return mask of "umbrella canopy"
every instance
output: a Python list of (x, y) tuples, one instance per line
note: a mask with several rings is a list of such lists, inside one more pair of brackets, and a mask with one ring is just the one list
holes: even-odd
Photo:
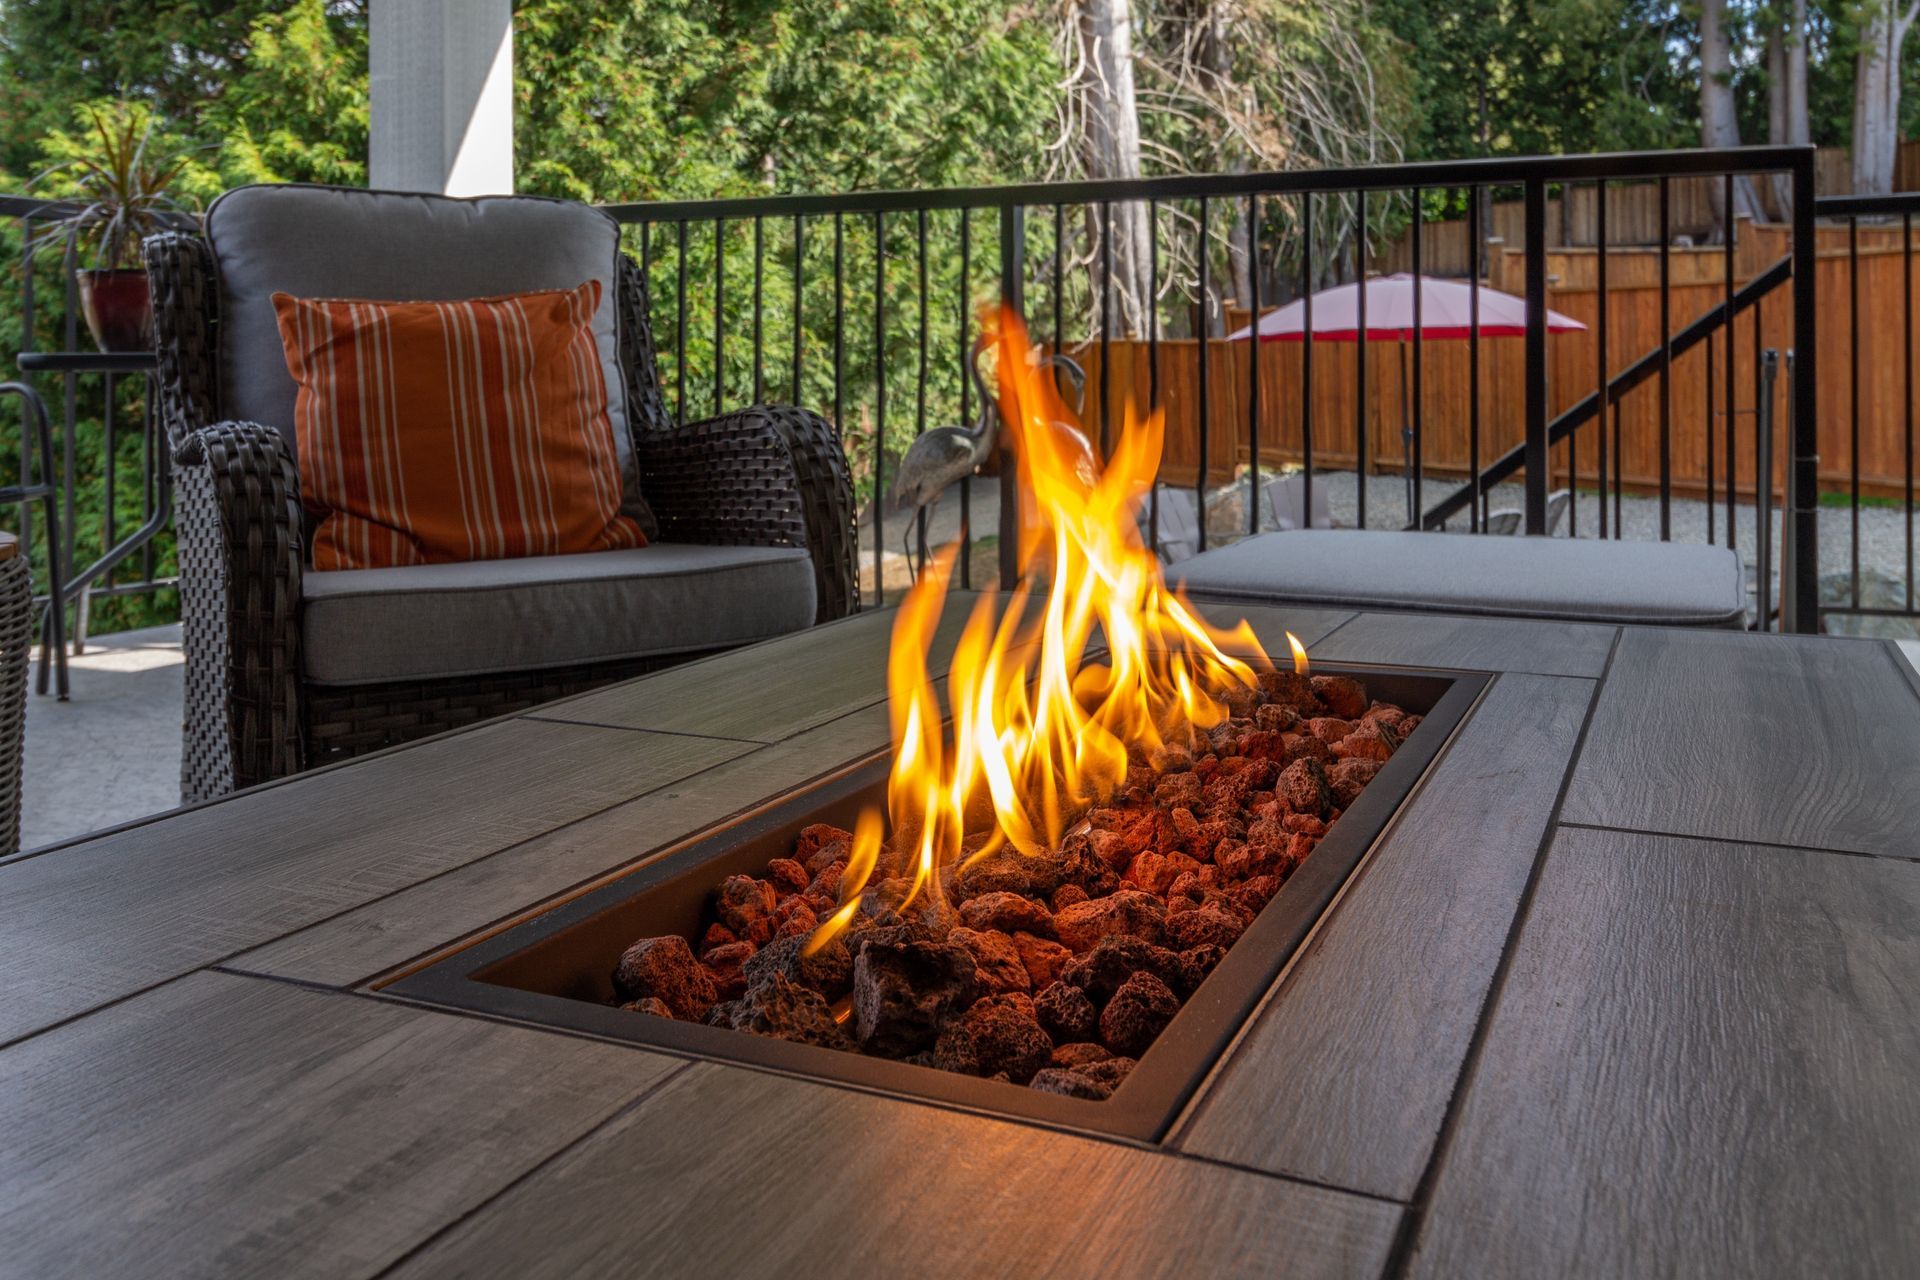
[[(1472, 301), (1476, 288), (1479, 296), (1479, 334), (1483, 337), (1517, 337), (1525, 334), (1526, 303), (1519, 297), (1462, 281), (1422, 276), (1419, 291), (1421, 306), (1419, 334), (1425, 340), (1467, 339), (1472, 329)], [(1365, 281), (1366, 333), (1368, 341), (1410, 341), (1415, 337), (1414, 280), (1410, 274), (1401, 273)], [(1359, 335), (1361, 286), (1349, 283), (1313, 294), (1312, 330), (1315, 341), (1356, 341)], [(1257, 325), (1260, 341), (1302, 341), (1306, 324), (1306, 300), (1301, 299), (1261, 316)], [(1587, 325), (1552, 310), (1547, 311), (1548, 332), (1581, 331)], [(1229, 336), (1228, 341), (1245, 341), (1254, 334), (1253, 325)]]

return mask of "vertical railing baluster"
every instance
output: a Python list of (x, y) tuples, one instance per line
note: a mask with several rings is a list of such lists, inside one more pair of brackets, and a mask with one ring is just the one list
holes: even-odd
[(874, 529), (875, 600), (882, 607), (885, 601), (883, 553), (885, 545), (884, 516), (886, 486), (884, 473), (886, 452), (885, 263), (885, 232), (883, 212), (875, 211), (873, 215), (874, 240), (873, 349), (873, 374), (875, 382), (875, 416)]
[(1257, 194), (1247, 195), (1249, 309), (1248, 433), (1250, 464), (1247, 504), (1248, 536), (1259, 533), (1260, 519), (1260, 352), (1263, 344), (1259, 328), (1261, 318), (1259, 248), (1259, 198)]
[(675, 342), (676, 362), (676, 421), (683, 426), (686, 422), (686, 348), (688, 261), (688, 223), (684, 218), (677, 222), (677, 312)]
[(1101, 242), (1100, 246), (1101, 292), (1099, 348), (1100, 356), (1099, 415), (1098, 439), (1102, 461), (1110, 454), (1110, 437), (1109, 430), (1111, 399), (1111, 335), (1114, 327), (1112, 312), (1113, 272), (1113, 218), (1111, 201), (1101, 205)]
[(724, 219), (714, 219), (714, 263), (715, 275), (713, 347), (714, 371), (714, 389), (713, 416), (724, 412), (725, 356), (724, 292), (725, 284), (725, 256), (724, 251), (725, 229)]
[(1301, 198), (1303, 337), (1302, 341), (1301, 386), (1302, 406), (1301, 410), (1303, 467), (1302, 476), (1302, 528), (1311, 528), (1314, 466), (1313, 412), (1312, 408), (1314, 335), (1313, 216), (1312, 192), (1304, 192)]
[(1860, 351), (1861, 339), (1859, 285), (1858, 216), (1848, 218), (1849, 356), (1850, 372), (1849, 436), (1850, 548), (1849, 574), (1851, 607), (1857, 611), (1861, 606), (1860, 521), (1861, 474), (1860, 467), (1860, 406), (1861, 396)]
[[(1065, 215), (1063, 204), (1055, 203), (1053, 207), (1053, 248), (1052, 277), (1050, 293), (1054, 351), (1063, 355), (1065, 346), (1064, 323), (1064, 295)], [(1084, 387), (1080, 393), (1083, 401), (1080, 407), (1084, 414)]]
[(1476, 185), (1468, 188), (1468, 219), (1470, 306), (1468, 337), (1469, 361), (1469, 441), (1470, 531), (1477, 532), (1481, 530), (1481, 370), (1480, 366), (1481, 308), (1481, 245), (1479, 211), (1480, 188)]
[[(1003, 435), (1001, 439), (998, 484), (998, 538), (999, 590), (1012, 590), (1019, 573), (1018, 557), (1020, 499), (1017, 487), (1018, 471)], [(1026, 262), (1025, 239), (1025, 209), (1009, 203), (1000, 208), (1000, 247), (1001, 305), (1025, 319), (1025, 282)]]
[(1670, 181), (1663, 175), (1658, 181), (1658, 220), (1660, 243), (1658, 262), (1659, 292), (1658, 306), (1660, 339), (1659, 388), (1660, 400), (1658, 408), (1659, 437), (1660, 528), (1662, 542), (1671, 539), (1671, 340)]
[(753, 221), (753, 238), (754, 254), (752, 307), (753, 343), (752, 363), (753, 403), (757, 405), (766, 403), (764, 375), (764, 333), (763, 314), (764, 286), (764, 218), (756, 214)]
[(1608, 452), (1608, 404), (1610, 396), (1610, 376), (1607, 339), (1606, 212), (1606, 182), (1602, 179), (1596, 181), (1596, 348), (1597, 398), (1596, 427), (1599, 524), (1599, 537), (1603, 540), (1609, 537)]
[[(960, 211), (960, 322), (958, 327), (961, 394), (961, 426), (972, 425), (971, 403), (970, 352), (971, 295), (970, 290), (971, 250), (970, 210), (964, 207)], [(971, 589), (971, 478), (964, 475), (960, 482), (959, 542), (960, 546), (958, 576), (961, 588)]]
[[(1737, 416), (1737, 384), (1735, 374), (1736, 347), (1734, 301), (1738, 224), (1733, 215), (1733, 177), (1729, 174), (1725, 191), (1726, 222), (1723, 288), (1726, 313), (1724, 328), (1726, 361), (1723, 376), (1726, 423), (1726, 522), (1730, 542), (1733, 535), (1736, 507), (1736, 463), (1734, 450)], [(1710, 460), (1712, 451), (1713, 438), (1710, 432), (1706, 443)], [(1711, 513), (1709, 519), (1709, 544), (1714, 542)]]
[[(796, 214), (793, 220), (792, 320), (793, 324), (791, 362), (792, 404), (804, 405), (802, 389), (804, 338), (803, 286), (804, 280), (804, 218)], [(833, 425), (837, 433), (840, 427), (837, 422)]]
[(1367, 362), (1369, 343), (1367, 312), (1368, 293), (1367, 271), (1370, 254), (1368, 223), (1370, 193), (1363, 190), (1357, 193), (1359, 212), (1356, 247), (1357, 323), (1356, 364), (1356, 451), (1357, 525), (1364, 530), (1367, 526), (1368, 477), (1371, 469), (1368, 433), (1369, 397)]
[[(1160, 354), (1159, 277), (1160, 255), (1158, 241), (1160, 226), (1159, 205), (1157, 201), (1149, 201), (1149, 286), (1148, 295), (1149, 397), (1149, 410), (1156, 412), (1160, 410)], [(1149, 495), (1149, 546), (1157, 555), (1159, 551), (1160, 478), (1156, 471)]]
[(844, 215), (837, 211), (834, 215), (833, 266), (834, 287), (832, 333), (833, 403), (835, 427), (845, 436), (844, 386), (845, 310), (844, 277)]
[(1420, 529), (1423, 506), (1423, 478), (1422, 474), (1424, 414), (1423, 373), (1424, 340), (1423, 325), (1423, 229), (1422, 188), (1412, 189), (1412, 235), (1411, 239), (1413, 284), (1412, 307), (1412, 409), (1411, 438), (1406, 441), (1410, 479), (1408, 491), (1408, 527)]
[[(929, 366), (929, 301), (927, 245), (928, 210), (921, 208), (916, 213), (918, 316), (918, 356), (916, 398), (916, 439), (927, 431), (927, 397)], [(916, 509), (915, 555), (917, 559), (916, 574), (924, 565), (927, 554), (927, 510), (923, 504)]]
[[(1705, 474), (1706, 487), (1707, 541), (1710, 546), (1716, 541), (1715, 514), (1717, 509), (1714, 482), (1714, 455), (1716, 404), (1716, 363), (1717, 351), (1716, 334), (1710, 331), (1706, 336), (1705, 349), (1706, 372), (1703, 381), (1703, 398), (1706, 427)], [(1731, 342), (1727, 343), (1729, 363), (1732, 357), (1733, 346)]]
[(1547, 416), (1547, 275), (1545, 255), (1546, 223), (1546, 190), (1544, 180), (1532, 176), (1524, 183), (1525, 323), (1525, 377), (1524, 388), (1525, 436), (1525, 522), (1528, 535), (1546, 534), (1548, 443)]
[(1915, 489), (1914, 334), (1912, 213), (1903, 213), (1902, 221), (1904, 414), (1905, 474), (1905, 550), (1906, 608), (1909, 613), (1914, 613), (1916, 599), (1914, 533)]
[(1814, 218), (1815, 180), (1812, 152), (1807, 149), (1792, 160), (1794, 295), (1793, 349), (1788, 356), (1788, 379), (1792, 397), (1791, 434), (1787, 512), (1792, 526), (1792, 566), (1782, 593), (1782, 629), (1812, 634), (1819, 630), (1818, 483), (1817, 411), (1818, 407), (1816, 289), (1817, 249)]
[(1209, 460), (1209, 306), (1210, 296), (1209, 233), (1210, 202), (1205, 196), (1199, 199), (1199, 231), (1197, 257), (1198, 294), (1199, 298), (1197, 346), (1198, 364), (1197, 400), (1198, 414), (1198, 472), (1195, 484), (1198, 525), (1195, 544), (1200, 552), (1207, 549), (1207, 491)]

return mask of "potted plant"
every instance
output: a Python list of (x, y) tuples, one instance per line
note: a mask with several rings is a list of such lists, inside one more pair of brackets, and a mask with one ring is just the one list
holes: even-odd
[(57, 164), (34, 179), (35, 187), (58, 176), (63, 213), (49, 225), (42, 238), (49, 242), (66, 241), (94, 264), (76, 271), (80, 304), (90, 333), (103, 352), (148, 350), (152, 341), (152, 306), (147, 276), (142, 264), (141, 241), (150, 233), (191, 220), (193, 214), (173, 193), (188, 162), (184, 153), (156, 159), (147, 153), (154, 120), (149, 112), (129, 108), (111, 120), (93, 107), (86, 110), (98, 151)]

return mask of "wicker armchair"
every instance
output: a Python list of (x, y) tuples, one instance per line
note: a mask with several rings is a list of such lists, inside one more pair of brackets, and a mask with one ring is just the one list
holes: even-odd
[[(224, 419), (216, 337), (219, 292), (209, 244), (197, 234), (165, 233), (147, 240), (145, 253), (154, 295), (159, 407), (173, 452), (186, 676), (182, 793), (185, 800), (202, 799), (694, 658), (713, 649), (526, 671), (327, 687), (303, 674), (300, 615), (307, 529), (295, 459), (274, 426)], [(805, 548), (813, 562), (819, 622), (843, 616), (858, 606), (854, 507), (848, 467), (836, 427), (805, 409), (760, 406), (681, 426), (674, 425), (660, 394), (643, 277), (630, 259), (619, 263), (620, 357), (626, 374), (630, 429), (662, 543)]]

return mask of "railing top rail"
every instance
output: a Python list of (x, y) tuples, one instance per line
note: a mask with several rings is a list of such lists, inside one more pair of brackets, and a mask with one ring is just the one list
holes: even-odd
[(1920, 192), (1901, 192), (1881, 195), (1834, 195), (1817, 197), (1814, 203), (1816, 217), (1843, 217), (1920, 212)]
[(1358, 167), (909, 190), (890, 190), (836, 194), (756, 196), (674, 201), (615, 203), (598, 207), (625, 223), (672, 222), (734, 217), (776, 217), (1177, 199), (1258, 194), (1330, 193), (1477, 186), (1512, 186), (1534, 181), (1554, 182), (1639, 179), (1785, 171), (1812, 165), (1815, 152), (1812, 146), (1758, 146), (1558, 156), (1504, 157)]

